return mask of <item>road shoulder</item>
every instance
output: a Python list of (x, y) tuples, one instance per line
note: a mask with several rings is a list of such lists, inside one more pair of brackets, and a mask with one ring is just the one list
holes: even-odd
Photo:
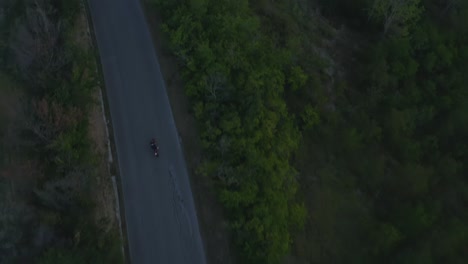
[(223, 210), (222, 206), (218, 201), (215, 191), (214, 181), (195, 172), (201, 160), (202, 155), (196, 122), (190, 111), (190, 106), (187, 98), (184, 93), (183, 83), (181, 79), (175, 57), (171, 55), (166, 46), (167, 44), (160, 29), (161, 23), (157, 11), (146, 1), (142, 1), (142, 5), (151, 33), (153, 42), (164, 79), (177, 129), (180, 136), (186, 162), (188, 167), (189, 177), (194, 199), (203, 242), (208, 263), (223, 263), (225, 264), (236, 263), (232, 247), (231, 247), (227, 221), (223, 215)]

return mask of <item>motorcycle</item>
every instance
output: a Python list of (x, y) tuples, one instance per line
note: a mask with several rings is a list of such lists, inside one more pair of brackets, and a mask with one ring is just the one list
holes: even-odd
[(159, 157), (159, 146), (157, 144), (155, 139), (152, 139), (150, 142), (150, 146), (154, 153), (155, 158), (156, 157)]

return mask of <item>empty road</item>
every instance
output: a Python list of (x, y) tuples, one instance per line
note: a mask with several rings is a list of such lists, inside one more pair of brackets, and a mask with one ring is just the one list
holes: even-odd
[[(113, 127), (116, 147), (119, 162), (124, 204), (126, 225), (131, 263), (136, 264), (156, 263), (161, 264), (194, 264), (206, 262), (187, 171), (168, 97), (152, 41), (139, 0), (88, 0), (97, 43), (100, 55)], [(156, 137), (160, 147), (160, 158), (153, 157), (149, 144), (151, 137)]]

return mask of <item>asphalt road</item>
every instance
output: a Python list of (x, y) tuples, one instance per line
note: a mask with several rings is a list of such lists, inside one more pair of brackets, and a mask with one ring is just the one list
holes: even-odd
[[(101, 59), (114, 133), (116, 147), (120, 168), (130, 259), (132, 264), (161, 263), (174, 263), (193, 264), (206, 262), (186, 166), (160, 68), (149, 31), (139, 0), (88, 0), (95, 33)], [(159, 159), (153, 156), (149, 144), (151, 137), (156, 137), (159, 143), (160, 153)]]

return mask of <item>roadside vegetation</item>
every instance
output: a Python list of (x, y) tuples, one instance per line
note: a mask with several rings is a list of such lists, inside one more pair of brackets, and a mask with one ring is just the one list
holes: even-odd
[(94, 55), (85, 38), (86, 28), (78, 23), (85, 13), (79, 0), (49, 0), (25, 1), (0, 1), (1, 16), (0, 24), (1, 28), (0, 47), (0, 96), (1, 100), (0, 125), (1, 150), (0, 155), (0, 209), (0, 263), (39, 263), (44, 264), (61, 263), (122, 263), (121, 243), (117, 227), (109, 225), (111, 219), (96, 217), (96, 182), (102, 172), (99, 168), (106, 159), (92, 147), (95, 143), (90, 136), (90, 111), (98, 103), (93, 100), (97, 85), (97, 75)]
[(300, 86), (304, 76), (300, 68), (293, 68), (286, 50), (277, 48), (269, 38), (260, 33), (260, 23), (250, 10), (246, 1), (221, 1), (184, 3), (159, 1), (159, 7), (164, 13), (165, 30), (170, 34), (170, 44), (180, 61), (186, 92), (193, 104), (193, 113), (199, 122), (203, 147), (205, 151), (203, 163), (199, 168), (199, 173), (216, 177), (219, 181), (219, 198), (227, 210), (236, 243), (242, 251), (248, 261), (254, 263), (275, 263), (288, 252), (291, 238), (289, 231), (293, 228), (300, 228), (305, 220), (305, 208), (295, 197), (297, 189), (296, 172), (289, 162), (292, 154), (299, 144), (300, 134), (292, 116), (288, 113), (286, 104), (282, 97), (287, 82)]
[(203, 161), (197, 172), (215, 179), (219, 199), (223, 205), (242, 263), (281, 263), (287, 255), (290, 262), (329, 263), (466, 263), (468, 259), (468, 178), (468, 88), (468, 2), (431, 0), (287, 1), (208, 0), (174, 1), (152, 0), (161, 15), (168, 45), (177, 58), (186, 93), (197, 121), (203, 148)]

